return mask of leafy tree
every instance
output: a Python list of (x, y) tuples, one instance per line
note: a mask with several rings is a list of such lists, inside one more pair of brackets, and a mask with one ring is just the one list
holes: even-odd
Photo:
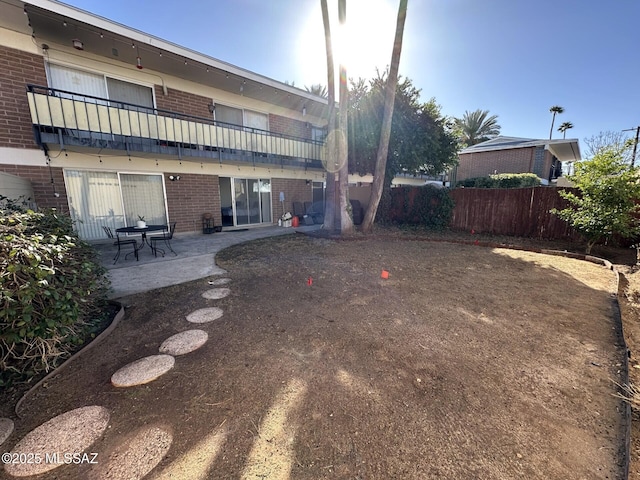
[(553, 128), (555, 120), (556, 114), (560, 114), (564, 113), (564, 108), (560, 106), (555, 105), (555, 106), (550, 107), (549, 111), (553, 114), (552, 119), (551, 127), (550, 131), (550, 135), (549, 139), (552, 139)]
[[(385, 173), (385, 188), (389, 187), (397, 173), (439, 174), (457, 162), (458, 141), (452, 129), (452, 122), (441, 114), (440, 107), (433, 98), (424, 104), (420, 99), (420, 90), (415, 87), (410, 79), (403, 78), (397, 84)], [(375, 169), (377, 152), (384, 105), (384, 91), (386, 84), (386, 72), (368, 82), (361, 79), (356, 82), (351, 81), (350, 96), (349, 169), (351, 173), (368, 174)]]
[(310, 86), (305, 86), (305, 90), (308, 92), (313, 94), (324, 98), (328, 98), (328, 94), (327, 87), (321, 84), (314, 84)]
[(479, 109), (472, 112), (466, 111), (461, 119), (455, 119), (456, 125), (461, 135), (461, 143), (470, 146), (488, 140), (493, 137), (499, 135), (501, 127), (497, 122), (498, 115), (489, 116), (489, 111)]
[(600, 152), (607, 149), (614, 148), (623, 152), (625, 162), (631, 163), (632, 155), (632, 151), (630, 148), (626, 148), (632, 140), (627, 138), (625, 133), (618, 131), (604, 131), (583, 140), (586, 145), (585, 157), (589, 160)]
[(571, 123), (573, 122), (566, 121), (568, 122), (564, 122), (558, 127), (558, 131), (559, 131), (563, 133), (563, 139), (567, 138), (566, 137), (566, 131), (569, 129), (573, 128), (575, 126)]
[(586, 253), (589, 254), (594, 244), (603, 239), (618, 235), (623, 238), (628, 238), (640, 233), (640, 223), (636, 215), (640, 208), (636, 201), (640, 196), (640, 184), (637, 171), (625, 161), (625, 152), (629, 146), (620, 147), (613, 145), (607, 148), (601, 148), (590, 160), (576, 163), (574, 174), (568, 177), (578, 189), (576, 193), (560, 189), (559, 194), (569, 202), (570, 206), (562, 210), (554, 209), (550, 212), (556, 214), (584, 236), (587, 241)]

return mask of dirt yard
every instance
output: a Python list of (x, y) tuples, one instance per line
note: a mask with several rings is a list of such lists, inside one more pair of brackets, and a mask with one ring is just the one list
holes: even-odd
[[(207, 463), (208, 476), (187, 478), (310, 479), (329, 478), (370, 479), (510, 479), (620, 479), (623, 471), (624, 407), (615, 395), (625, 355), (614, 319), (615, 274), (603, 267), (583, 261), (511, 250), (433, 242), (368, 240), (339, 242), (296, 235), (232, 247), (218, 255), (218, 264), (229, 272), (231, 295), (219, 300), (206, 300), (201, 294), (210, 288), (207, 279), (126, 298), (127, 316), (109, 337), (30, 396), (21, 409), (16, 432), (3, 448), (11, 446), (33, 428), (63, 412), (86, 405), (102, 405), (112, 413), (108, 431), (91, 447), (103, 461), (123, 455), (121, 448), (146, 427), (157, 426), (171, 433), (170, 450), (147, 478), (158, 478), (172, 466), (197, 452)], [(175, 368), (150, 384), (116, 390), (109, 379), (118, 368), (143, 356), (156, 354), (164, 338), (192, 327), (184, 319), (192, 311), (212, 305), (224, 309), (223, 317), (211, 323), (196, 326), (208, 332), (209, 340), (201, 349), (177, 358)], [(60, 467), (40, 478), (94, 478), (86, 465)], [(380, 278), (383, 269), (390, 273), (387, 279)]]

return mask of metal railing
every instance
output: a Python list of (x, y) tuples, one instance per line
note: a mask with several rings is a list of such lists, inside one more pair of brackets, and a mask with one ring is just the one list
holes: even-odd
[(27, 94), (36, 140), (39, 144), (57, 144), (64, 148), (69, 145), (123, 151), (127, 153), (140, 152), (177, 157), (193, 157), (222, 161), (226, 160), (308, 168), (322, 168), (322, 160), (325, 153), (324, 142), (216, 121), (210, 119), (86, 95), (34, 85), (27, 85)]

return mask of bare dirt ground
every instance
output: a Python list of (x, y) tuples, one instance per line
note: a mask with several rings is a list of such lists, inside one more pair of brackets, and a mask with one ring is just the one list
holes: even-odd
[[(91, 448), (104, 460), (122, 453), (118, 449), (143, 429), (156, 426), (172, 433), (169, 451), (147, 478), (155, 478), (197, 450), (208, 459), (207, 475), (181, 478), (313, 479), (326, 478), (390, 479), (463, 478), (620, 479), (623, 473), (624, 418), (622, 401), (615, 397), (625, 355), (615, 321), (615, 275), (609, 270), (588, 262), (512, 250), (434, 242), (378, 240), (339, 242), (299, 235), (253, 242), (220, 252), (217, 263), (229, 272), (231, 295), (221, 300), (205, 300), (201, 294), (210, 288), (206, 279), (126, 298), (127, 316), (111, 335), (29, 397), (22, 406), (16, 432), (3, 448), (8, 448), (36, 426), (61, 413), (85, 405), (102, 405), (111, 411), (110, 427)], [(224, 309), (222, 319), (198, 326), (209, 333), (209, 343), (193, 353), (176, 358), (176, 368), (150, 384), (126, 389), (114, 389), (108, 380), (117, 369), (145, 355), (153, 355), (166, 337), (193, 327), (184, 320), (193, 310), (213, 305)], [(40, 478), (93, 478), (88, 465), (60, 467)], [(382, 269), (389, 271), (389, 279), (381, 279)]]

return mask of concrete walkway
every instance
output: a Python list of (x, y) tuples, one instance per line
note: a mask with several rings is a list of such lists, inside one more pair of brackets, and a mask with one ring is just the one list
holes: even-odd
[[(100, 261), (108, 269), (112, 287), (109, 298), (115, 299), (147, 291), (224, 273), (215, 263), (215, 253), (229, 246), (257, 239), (319, 229), (321, 225), (295, 227), (287, 228), (273, 226), (254, 228), (243, 230), (232, 230), (206, 235), (198, 233), (176, 234), (171, 242), (175, 255), (165, 248), (165, 256), (155, 258), (147, 244), (139, 252), (138, 262), (132, 254), (125, 258), (126, 254), (132, 251), (131, 246), (124, 246), (120, 257), (114, 266), (113, 258), (117, 250), (110, 242), (98, 242), (94, 244), (100, 255)], [(160, 249), (165, 245), (158, 243)]]

